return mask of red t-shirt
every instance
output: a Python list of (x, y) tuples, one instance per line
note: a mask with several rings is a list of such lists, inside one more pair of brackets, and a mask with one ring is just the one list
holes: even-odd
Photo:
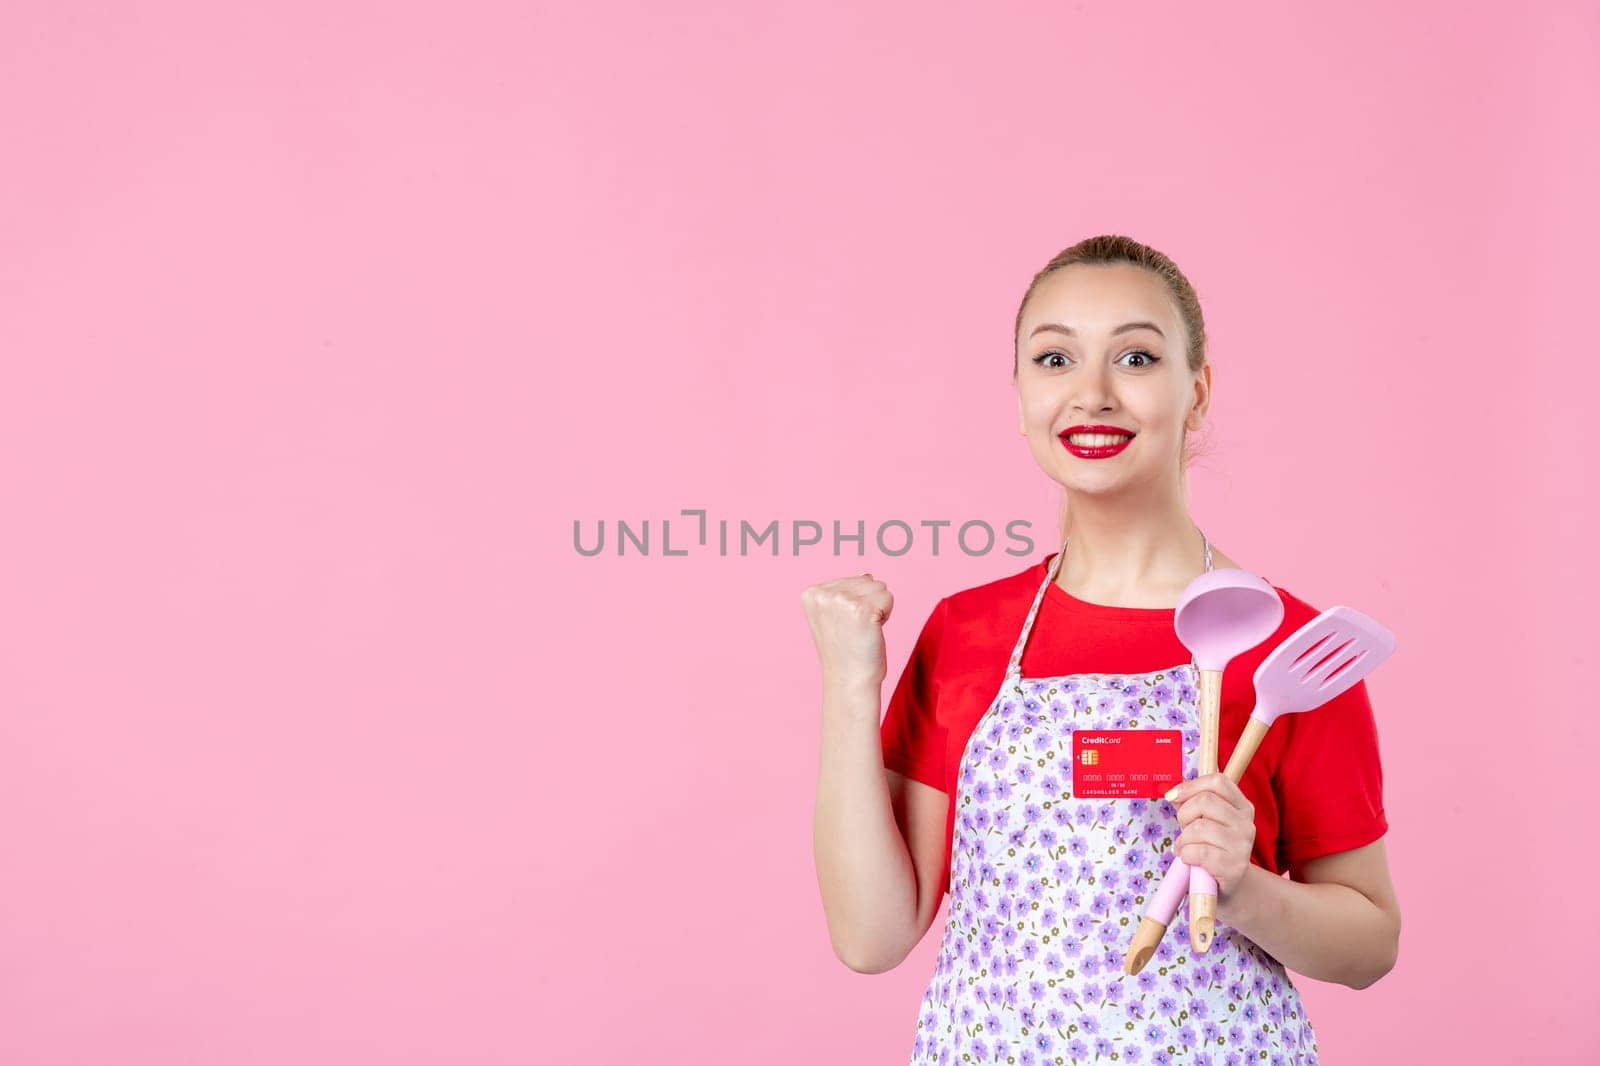
[[(1271, 726), (1246, 771), (1239, 788), (1254, 805), (1257, 832), (1251, 861), (1278, 875), (1312, 858), (1367, 845), (1386, 834), (1377, 728), (1364, 680), (1312, 711), (1283, 715)], [(880, 729), (884, 766), (955, 797), (959, 762), (973, 729), (999, 692), (1008, 659), (1054, 553), (1020, 573), (944, 597), (932, 610), (892, 695)], [(1076, 673), (1143, 673), (1191, 663), (1191, 655), (1175, 635), (1172, 610), (1107, 606), (1077, 599), (1053, 582), (1048, 586), (1020, 665), (1024, 677), (1051, 677)], [(1218, 756), (1224, 768), (1254, 707), (1253, 674), (1267, 653), (1321, 611), (1275, 585), (1286, 611), (1279, 629), (1265, 641), (1229, 661), (1223, 673)], [(948, 894), (956, 804), (947, 810), (942, 884)]]

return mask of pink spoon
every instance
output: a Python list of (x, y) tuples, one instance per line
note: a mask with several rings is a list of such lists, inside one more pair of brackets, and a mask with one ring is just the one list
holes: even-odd
[[(1222, 568), (1203, 573), (1188, 584), (1175, 611), (1174, 624), (1179, 639), (1192, 653), (1199, 671), (1201, 732), (1198, 771), (1200, 776), (1216, 773), (1222, 675), (1227, 662), (1270, 637), (1282, 622), (1285, 607), (1272, 585), (1254, 573), (1236, 568)], [(1217, 883), (1203, 867), (1194, 866), (1188, 883), (1191, 943), (1198, 954), (1209, 949), (1215, 926)]]
[[(1332, 606), (1301, 627), (1277, 646), (1257, 668), (1253, 680), (1257, 703), (1224, 772), (1237, 784), (1272, 723), (1283, 715), (1314, 709), (1354, 686), (1392, 654), (1396, 645), (1394, 634), (1370, 617), (1349, 607)], [(1175, 912), (1192, 868), (1175, 856), (1146, 911), (1123, 963), (1126, 974), (1138, 974), (1153, 954)]]

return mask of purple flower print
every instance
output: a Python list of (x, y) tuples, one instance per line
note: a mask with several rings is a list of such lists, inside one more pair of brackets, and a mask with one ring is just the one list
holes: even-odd
[(1140, 972), (1137, 978), (1138, 989), (1141, 995), (1149, 993), (1153, 988), (1156, 982), (1156, 977), (1154, 972), (1147, 969)]
[(1079, 716), (1085, 716), (1088, 710), (1088, 700), (1083, 694), (1075, 694), (1071, 696), (1070, 703), (1074, 715)]
[(1167, 727), (1180, 728), (1185, 724), (1186, 718), (1185, 712), (1181, 708), (1173, 707), (1167, 710), (1163, 718), (1164, 723)]
[(1024, 805), (1024, 820), (1030, 825), (1037, 823), (1042, 819), (1045, 810), (1037, 804), (1029, 803)]
[(1052, 774), (1046, 774), (1040, 778), (1039, 785), (1041, 791), (1049, 796), (1056, 796), (1059, 792), (1060, 788), (1058, 779)]
[(1176, 1013), (1177, 1009), (1177, 1001), (1170, 996), (1162, 995), (1157, 1002), (1157, 1009), (1160, 1014), (1165, 1015), (1171, 1015)]
[(1014, 790), (1011, 781), (1007, 779), (1002, 779), (994, 784), (994, 792), (997, 802), (1005, 803), (1010, 800)]
[(1024, 761), (1018, 763), (1014, 773), (1016, 780), (1025, 786), (1030, 785), (1035, 775), (1033, 767), (1028, 763)]
[(1088, 1057), (1089, 1049), (1082, 1039), (1073, 1039), (1068, 1046), (1071, 1057), (1070, 1061), (1080, 1061)]
[(1150, 690), (1150, 697), (1159, 705), (1165, 705), (1172, 701), (1173, 692), (1172, 687), (1168, 684), (1163, 682), (1152, 686)]
[(1125, 986), (1119, 981), (1106, 986), (1105, 997), (1108, 1002), (1114, 1004), (1122, 1001)]
[(1197, 1042), (1197, 1035), (1192, 1025), (1185, 1025), (1180, 1027), (1177, 1034), (1178, 1042), (1181, 1046), (1188, 1048), (1193, 1048)]
[(1147, 1042), (1152, 1043), (1156, 1043), (1164, 1040), (1166, 1036), (1166, 1030), (1161, 1026), (1153, 1023), (1146, 1026), (1143, 1034)]
[(1173, 1060), (1171, 1055), (1164, 1046), (1155, 1050), (1152, 1055), (1152, 1062), (1157, 1066), (1171, 1066)]
[(1057, 833), (1052, 829), (1045, 827), (1038, 832), (1037, 838), (1041, 846), (1047, 849), (1053, 849), (1057, 841)]
[(1131, 1064), (1138, 1064), (1142, 1061), (1143, 1049), (1137, 1045), (1127, 1045), (1122, 1050), (1122, 1061)]
[(1074, 836), (1069, 841), (1067, 845), (1069, 854), (1079, 858), (1087, 855), (1088, 849), (1086, 841), (1080, 837)]
[(1254, 1023), (1258, 1021), (1260, 1017), (1260, 1013), (1256, 1003), (1252, 1001), (1246, 1004), (1241, 1012), (1244, 1019), (1249, 1022)]

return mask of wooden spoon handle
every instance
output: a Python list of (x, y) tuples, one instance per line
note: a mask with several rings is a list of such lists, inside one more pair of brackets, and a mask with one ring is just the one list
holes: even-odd
[[(1214, 937), (1217, 906), (1215, 878), (1197, 864), (1190, 869), (1189, 903), (1189, 928), (1192, 947), (1198, 955), (1207, 952)], [(1220, 706), (1222, 671), (1202, 670), (1200, 674), (1200, 722), (1201, 730), (1198, 775), (1203, 776), (1218, 772), (1218, 736), (1220, 729)]]

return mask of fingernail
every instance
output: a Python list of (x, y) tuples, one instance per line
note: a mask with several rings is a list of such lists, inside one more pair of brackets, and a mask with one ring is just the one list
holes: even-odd
[(1181, 785), (1175, 786), (1167, 792), (1165, 794), (1164, 798), (1169, 802), (1174, 801), (1182, 786)]

